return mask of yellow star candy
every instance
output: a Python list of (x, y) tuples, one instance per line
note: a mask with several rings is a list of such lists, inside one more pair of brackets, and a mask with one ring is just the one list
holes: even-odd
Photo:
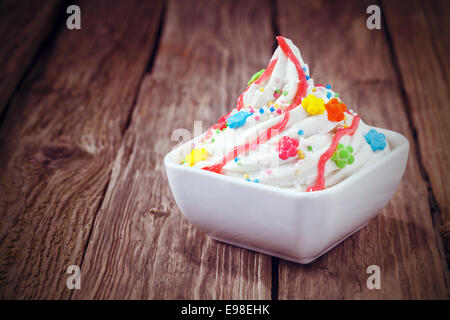
[(323, 114), (325, 111), (325, 105), (324, 100), (315, 96), (315, 95), (310, 94), (305, 98), (303, 99), (301, 104), (308, 113), (312, 115), (316, 115)]
[(200, 148), (196, 148), (192, 150), (190, 154), (188, 154), (185, 158), (186, 163), (190, 164), (189, 165), (189, 166), (193, 166), (197, 163), (201, 161), (205, 161), (208, 155), (207, 150), (204, 148), (198, 149)]

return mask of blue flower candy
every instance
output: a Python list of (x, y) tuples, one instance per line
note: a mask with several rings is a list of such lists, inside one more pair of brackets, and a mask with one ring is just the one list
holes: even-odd
[(374, 129), (372, 129), (364, 136), (367, 142), (371, 147), (373, 151), (382, 150), (384, 150), (387, 144), (386, 143), (386, 138), (384, 134), (378, 132)]
[(231, 116), (227, 119), (227, 124), (229, 128), (235, 129), (240, 127), (244, 125), (246, 121), (246, 120), (251, 114), (251, 113), (244, 111), (240, 111), (235, 114)]

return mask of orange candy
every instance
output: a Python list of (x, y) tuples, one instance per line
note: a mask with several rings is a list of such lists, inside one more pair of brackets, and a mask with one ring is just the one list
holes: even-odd
[(324, 105), (327, 111), (328, 116), (328, 120), (338, 122), (344, 120), (345, 116), (344, 112), (347, 110), (346, 106), (345, 104), (340, 102), (337, 98), (334, 98)]

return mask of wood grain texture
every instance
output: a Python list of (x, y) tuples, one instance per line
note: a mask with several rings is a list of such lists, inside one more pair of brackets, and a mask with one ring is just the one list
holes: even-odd
[[(74, 298), (129, 299), (271, 299), (271, 257), (213, 241), (183, 218), (172, 197), (164, 170), (163, 155), (177, 144), (171, 141), (171, 133), (178, 128), (186, 128), (192, 133), (194, 120), (203, 121), (203, 131), (224, 113), (235, 106), (236, 100), (252, 73), (266, 64), (271, 55), (273, 40), (270, 23), (269, 1), (193, 1), (188, 5), (183, 1), (171, 1), (167, 11), (162, 38), (152, 74), (145, 79), (131, 123), (114, 165), (112, 176), (105, 199), (94, 225), (92, 239), (89, 244), (82, 270), (84, 275), (83, 289), (74, 293)], [(259, 31), (256, 35), (252, 29), (257, 20)]]
[(68, 298), (72, 292), (66, 288), (67, 270), (68, 265), (80, 265), (93, 221), (109, 179), (113, 161), (123, 137), (123, 133), (152, 50), (162, 10), (161, 2), (133, 1), (81, 1), (79, 5), (82, 9), (82, 30), (70, 31), (63, 27), (44, 56), (32, 70), (14, 99), (4, 121), (0, 134), (0, 218), (0, 298), (32, 298), (36, 299), (55, 298)]
[(31, 63), (38, 49), (44, 40), (48, 35), (56, 19), (56, 15), (60, 6), (61, 1), (55, 0), (46, 1), (45, 5), (38, 1), (30, 0), (4, 0), (0, 2), (0, 111), (1, 114), (23, 75)]
[(407, 98), (408, 108), (418, 142), (419, 150), (426, 176), (429, 181), (432, 193), (437, 203), (437, 214), (442, 226), (439, 231), (443, 237), (447, 260), (450, 263), (450, 174), (450, 151), (448, 147), (450, 139), (450, 131), (449, 127), (450, 119), (450, 63), (448, 58), (450, 54), (450, 31), (448, 24), (450, 17), (450, 1), (418, 1), (385, 1), (384, 7), (388, 29), (391, 35), (392, 43)]
[[(367, 30), (366, 25), (366, 7), (372, 3), (357, 1), (316, 1), (309, 3), (290, 1), (278, 1), (278, 20), (281, 33), (290, 38), (299, 46), (305, 60), (309, 65), (316, 83), (331, 84), (350, 108), (361, 114), (366, 123), (400, 132), (407, 136), (411, 144), (411, 152), (403, 180), (393, 199), (382, 212), (363, 229), (311, 264), (304, 266), (280, 260), (279, 268), (279, 299), (392, 299), (447, 298), (442, 262), (438, 252), (428, 201), (427, 186), (421, 176), (411, 131), (385, 36), (383, 30)], [(378, 265), (381, 269), (381, 290), (369, 290), (366, 286), (367, 275), (366, 268), (370, 265)]]

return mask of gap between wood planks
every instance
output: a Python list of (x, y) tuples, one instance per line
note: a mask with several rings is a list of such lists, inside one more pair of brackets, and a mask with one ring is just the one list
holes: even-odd
[[(444, 242), (440, 231), (441, 223), (440, 216), (442, 211), (438, 204), (433, 190), (428, 172), (423, 163), (423, 159), (421, 155), (417, 129), (412, 118), (411, 105), (408, 95), (406, 93), (403, 76), (399, 66), (398, 57), (395, 51), (385, 15), (383, 13), (382, 20), (382, 25), (391, 60), (399, 87), (400, 95), (402, 100), (409, 126), (411, 130), (414, 144), (416, 145), (415, 152), (421, 176), (427, 188), (429, 206), (436, 239), (436, 244), (444, 264), (444, 278), (446, 283), (447, 291), (449, 293), (449, 284), (450, 282), (448, 270), (450, 263), (446, 257), (446, 252), (450, 249), (444, 247)], [(382, 13), (385, 12), (384, 5), (384, 1), (380, 0), (378, 2)]]
[[(137, 88), (138, 88), (133, 99), (133, 102), (126, 121), (122, 130), (122, 138), (124, 137), (131, 124), (133, 114), (136, 107), (139, 93), (139, 89), (142, 85), (144, 79), (147, 75), (151, 73), (154, 63), (160, 44), (162, 32), (164, 25), (166, 15), (167, 7), (167, 2), (163, 2), (163, 6), (158, 25), (158, 27), (155, 39), (155, 43), (150, 53), (146, 68), (142, 74)], [(85, 244), (80, 265), (80, 269), (82, 269), (86, 254), (92, 235), (96, 219), (101, 208), (107, 191), (110, 184), (112, 171), (110, 171), (109, 178), (102, 193), (98, 206), (94, 213), (94, 216), (91, 227), (89, 231), (88, 238)], [(73, 289), (69, 298), (71, 300), (74, 293)]]
[[(271, 272), (272, 276), (271, 281), (271, 300), (278, 300), (279, 288), (279, 258), (275, 257), (271, 257)], [(271, 14), (271, 22), (272, 30), (275, 40), (275, 37), (280, 35), (280, 28), (278, 22), (278, 6), (276, 0), (270, 0)], [(275, 51), (278, 45), (274, 40), (273, 51)]]
[(62, 0), (55, 11), (56, 17), (52, 25), (50, 30), (47, 35), (39, 46), (29, 64), (25, 69), (16, 86), (9, 97), (3, 110), (2, 111), (0, 105), (0, 127), (2, 126), (6, 117), (7, 113), (10, 108), (13, 99), (19, 91), (26, 78), (27, 78), (32, 68), (41, 57), (47, 52), (46, 48), (50, 47), (53, 43), (62, 26), (65, 24), (66, 18), (66, 9), (72, 2), (68, 0)]
[[(147, 65), (145, 71), (142, 75), (139, 83), (138, 88), (140, 88), (146, 75), (151, 73), (154, 63), (159, 47), (161, 39), (162, 31), (163, 30), (167, 7), (167, 2), (163, 2), (163, 6), (161, 15), (157, 31), (155, 40), (155, 44), (150, 54)], [(138, 89), (133, 99), (132, 107), (129, 112), (127, 120), (122, 131), (122, 136), (124, 136), (130, 126), (132, 119), (133, 114), (137, 104), (137, 100), (139, 95), (139, 91)], [(106, 187), (103, 194), (103, 199), (107, 191), (107, 187)], [(101, 207), (101, 202), (100, 204), (98, 211)], [(90, 230), (92, 231), (93, 226)], [(86, 248), (87, 250), (87, 243)]]

